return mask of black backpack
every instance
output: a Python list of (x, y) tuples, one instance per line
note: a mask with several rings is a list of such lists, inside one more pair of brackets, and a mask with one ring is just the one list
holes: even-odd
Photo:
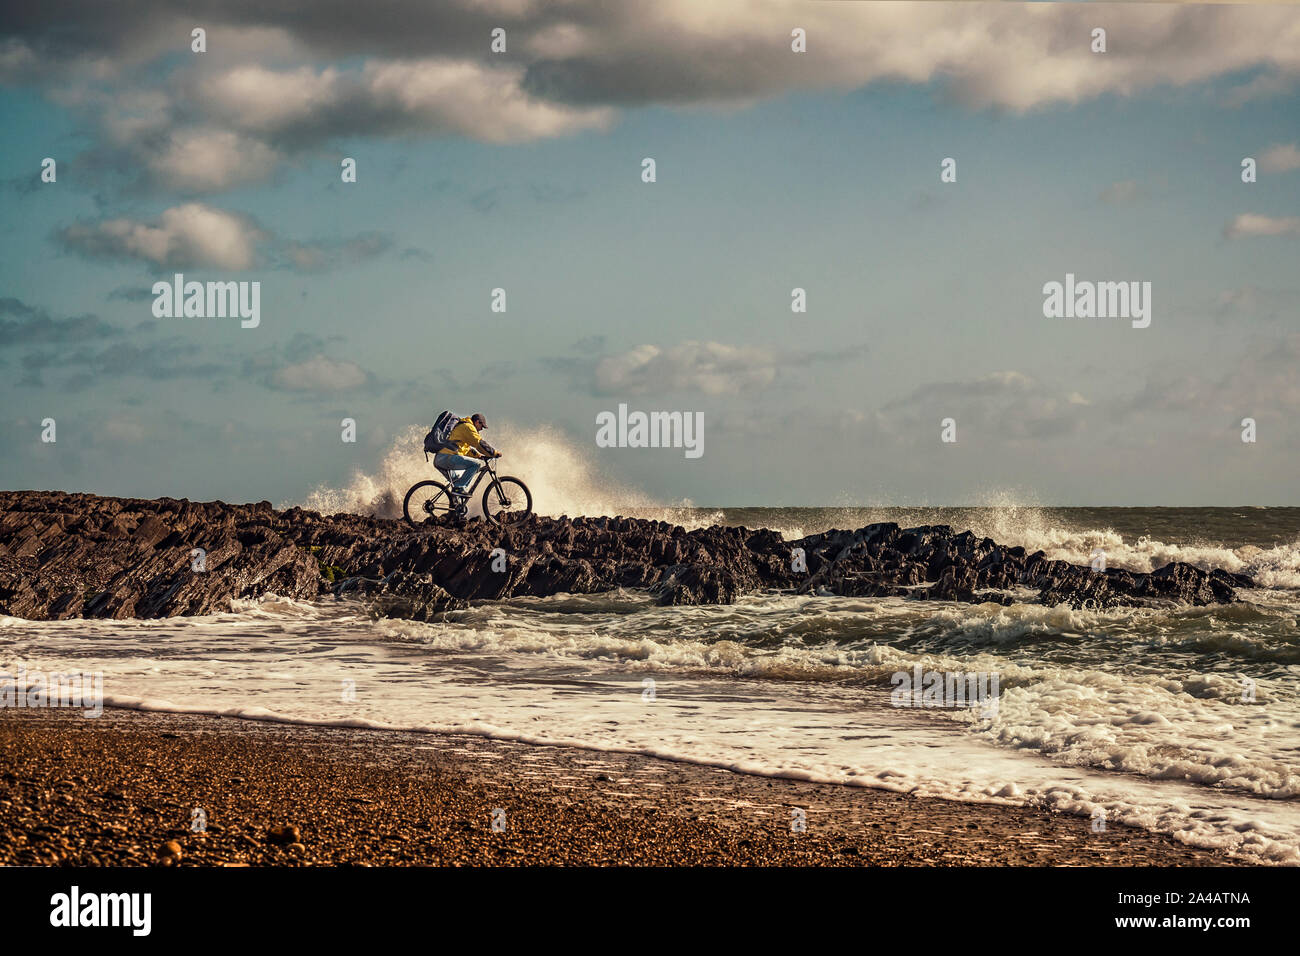
[(460, 420), (448, 410), (444, 410), (437, 418), (434, 425), (425, 437), (423, 446), (427, 461), (429, 453), (436, 454), (440, 452), (450, 444), (450, 435)]

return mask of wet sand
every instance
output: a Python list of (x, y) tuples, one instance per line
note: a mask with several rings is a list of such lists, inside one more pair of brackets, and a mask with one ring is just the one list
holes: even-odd
[[(272, 865), (721, 865), (876, 866), (1031, 865), (1187, 866), (1240, 865), (1224, 854), (1184, 846), (1171, 838), (1119, 825), (1094, 834), (1088, 819), (1032, 808), (958, 803), (875, 790), (766, 778), (640, 756), (518, 744), (475, 737), (313, 727), (235, 719), (109, 710), (95, 720), (70, 711), (0, 710), (0, 864), (92, 865)], [(202, 809), (206, 832), (194, 832), (195, 808)], [(802, 810), (807, 829), (794, 831), (795, 810)]]

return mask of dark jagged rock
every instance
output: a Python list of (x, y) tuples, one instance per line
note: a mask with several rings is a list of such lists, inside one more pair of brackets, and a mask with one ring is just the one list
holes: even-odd
[(346, 578), (336, 586), (334, 594), (341, 599), (360, 599), (368, 603), (375, 612), (382, 616), (424, 621), (434, 620), (445, 611), (464, 609), (469, 606), (468, 601), (455, 597), (434, 582), (432, 575), (397, 570), (381, 579), (357, 577)]
[(691, 531), (662, 522), (621, 517), (533, 518), (502, 528), (475, 521), (461, 527), (429, 524), (416, 531), (397, 521), (347, 514), (327, 516), (297, 508), (276, 512), (268, 502), (244, 505), (169, 499), (122, 499), (56, 492), (0, 492), (0, 613), (33, 619), (160, 617), (229, 611), (233, 601), (275, 594), (301, 600), (364, 600), (379, 614), (427, 621), (472, 601), (629, 588), (648, 590), (661, 605), (728, 604), (744, 593), (768, 589), (855, 596), (1008, 603), (1014, 600), (1097, 608), (1170, 602), (1201, 605), (1236, 601), (1236, 589), (1253, 584), (1246, 576), (1175, 563), (1147, 574), (1115, 569), (1099, 572), (939, 525), (903, 529), (893, 522), (821, 533), (788, 542), (774, 531), (715, 526)]

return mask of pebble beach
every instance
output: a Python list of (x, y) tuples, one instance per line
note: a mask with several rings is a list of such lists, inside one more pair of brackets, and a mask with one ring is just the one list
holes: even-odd
[(1182, 845), (1166, 836), (1117, 825), (1095, 834), (1086, 819), (1032, 807), (961, 803), (877, 790), (754, 776), (640, 755), (533, 746), (478, 737), (316, 727), (240, 719), (108, 709), (98, 720), (72, 712), (0, 710), (0, 864), (67, 866), (676, 866), (1018, 866), (1022, 865), (1233, 866), (1227, 855)]

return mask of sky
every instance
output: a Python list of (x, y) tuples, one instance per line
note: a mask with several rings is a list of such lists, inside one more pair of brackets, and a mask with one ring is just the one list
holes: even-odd
[[(411, 431), (445, 409), (486, 413), (498, 444), (559, 441), (619, 485), (663, 501), (719, 506), (892, 504), (1297, 505), (1300, 456), (1300, 6), (955, 3), (649, 2), (482, 0), (315, 2), (134, 3), (127, 8), (70, 0), (0, 14), (0, 487), (286, 503), (376, 469)], [(180, 272), (190, 281), (260, 282), (260, 320), (156, 316), (153, 285)], [(1151, 321), (1044, 316), (1045, 283), (1078, 281), (1151, 283)], [(703, 415), (703, 449), (598, 447), (597, 415), (620, 408)], [(343, 159), (356, 160), (356, 182), (343, 182)], [(805, 290), (806, 312), (792, 311), (793, 289)], [(342, 419), (356, 421), (356, 441), (343, 441)]]

